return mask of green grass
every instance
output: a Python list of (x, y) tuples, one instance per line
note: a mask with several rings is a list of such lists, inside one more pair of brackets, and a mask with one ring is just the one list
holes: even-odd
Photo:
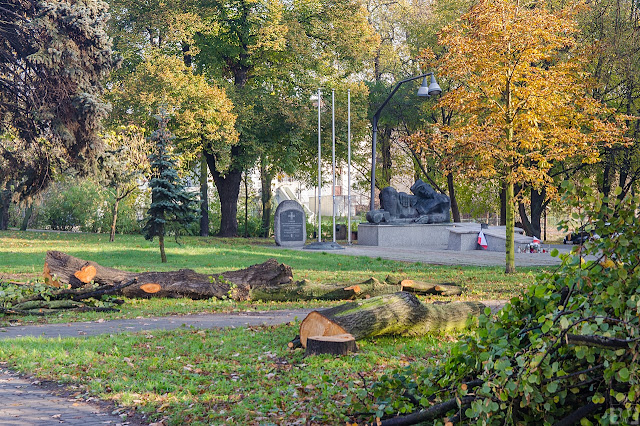
[[(162, 271), (190, 268), (202, 273), (215, 275), (225, 271), (243, 268), (273, 258), (292, 267), (295, 280), (307, 279), (318, 282), (349, 285), (374, 277), (383, 280), (390, 274), (418, 280), (454, 282), (465, 288), (463, 296), (456, 299), (469, 300), (507, 299), (520, 294), (530, 285), (541, 268), (520, 268), (516, 274), (505, 275), (502, 267), (473, 267), (428, 265), (362, 257), (347, 256), (321, 252), (287, 250), (274, 247), (272, 240), (239, 238), (233, 239), (183, 237), (179, 246), (170, 238), (167, 243), (168, 264), (161, 264), (157, 244), (135, 235), (118, 235), (114, 243), (108, 242), (108, 235), (70, 233), (2, 231), (0, 235), (0, 280), (28, 281), (38, 279), (42, 271), (46, 250), (57, 250), (110, 267), (138, 272), (154, 270)], [(44, 318), (30, 317), (19, 319), (28, 322), (57, 322), (103, 318), (107, 319), (205, 312), (223, 312), (285, 308), (328, 306), (329, 302), (287, 303), (238, 302), (209, 300), (197, 301), (175, 299), (127, 300), (120, 313), (63, 313), (57, 316)], [(7, 320), (0, 317), (0, 325)], [(430, 299), (444, 299), (435, 296)]]
[(290, 351), (285, 344), (297, 333), (298, 323), (271, 327), (256, 327), (219, 330), (184, 329), (81, 339), (59, 339), (25, 338), (0, 342), (0, 360), (11, 360), (11, 366), (21, 372), (35, 375), (42, 380), (54, 380), (71, 384), (77, 398), (97, 397), (125, 407), (135, 407), (155, 420), (163, 418), (171, 425), (192, 424), (344, 424), (345, 419), (354, 416), (349, 402), (357, 389), (361, 389), (390, 369), (405, 366), (413, 362), (427, 363), (443, 356), (449, 345), (449, 338), (432, 336), (419, 339), (386, 337), (360, 341), (358, 353), (346, 357), (321, 356), (304, 357), (303, 350)]
[[(357, 391), (391, 369), (415, 363), (424, 364), (442, 358), (449, 347), (450, 337), (430, 336), (417, 339), (389, 337), (358, 341), (360, 351), (355, 355), (344, 357), (317, 356), (305, 358), (301, 350), (289, 351), (285, 344), (297, 333), (298, 324), (280, 326), (213, 330), (189, 329), (71, 339), (26, 338), (0, 342), (0, 359), (19, 371), (45, 379), (67, 382), (77, 398), (98, 397), (126, 407), (135, 407), (153, 419), (165, 418), (170, 424), (340, 424), (348, 420), (363, 421), (352, 411), (350, 401)], [(305, 279), (325, 283), (354, 284), (373, 277), (383, 280), (390, 274), (419, 280), (455, 282), (466, 289), (460, 300), (507, 299), (520, 294), (532, 283), (540, 268), (519, 269), (518, 273), (506, 277), (502, 267), (463, 267), (437, 266), (314, 252), (304, 252), (274, 248), (271, 240), (183, 237), (181, 246), (170, 240), (167, 244), (168, 265), (160, 263), (157, 245), (138, 236), (117, 236), (116, 243), (109, 243), (107, 235), (9, 231), (0, 233), (0, 281), (25, 281), (39, 279), (47, 250), (58, 250), (111, 267), (133, 271), (191, 269), (212, 275), (262, 262), (272, 257), (292, 267), (295, 280)], [(126, 300), (119, 313), (65, 313), (45, 318), (18, 318), (23, 321), (51, 322), (123, 318), (209, 312), (222, 312), (328, 306), (334, 302), (237, 302), (225, 300), (149, 299), (145, 300)], [(0, 327), (16, 318), (0, 317)]]

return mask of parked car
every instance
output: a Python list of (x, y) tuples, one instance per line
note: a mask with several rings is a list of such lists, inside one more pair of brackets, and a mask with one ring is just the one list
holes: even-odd
[(579, 229), (565, 236), (563, 240), (563, 244), (568, 244), (581, 245), (588, 241), (600, 238), (600, 236), (592, 231), (586, 231), (583, 226), (579, 228)]

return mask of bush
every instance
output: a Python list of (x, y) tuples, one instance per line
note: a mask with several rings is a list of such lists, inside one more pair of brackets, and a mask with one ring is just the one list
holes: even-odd
[(362, 405), (378, 417), (410, 412), (445, 403), (451, 405), (437, 415), (421, 418), (439, 424), (447, 414), (453, 423), (460, 421), (476, 424), (593, 424), (637, 424), (640, 414), (640, 366), (637, 361), (640, 337), (639, 310), (640, 304), (640, 223), (636, 211), (640, 198), (635, 197), (622, 200), (603, 197), (590, 189), (592, 182), (587, 181), (581, 190), (566, 182), (563, 201), (574, 207), (573, 219), (582, 222), (601, 237), (562, 256), (562, 265), (554, 273), (542, 275), (522, 298), (514, 298), (494, 317), (488, 310), (480, 317), (477, 331), (457, 342), (447, 359), (436, 361), (434, 366), (421, 366), (395, 372), (382, 378), (370, 392), (362, 391)]
[(47, 191), (43, 198), (42, 215), (43, 223), (53, 230), (69, 231), (78, 230), (85, 232), (98, 232), (100, 228), (100, 223), (104, 215), (104, 198), (101, 187), (89, 180), (75, 179), (67, 181), (54, 183)]

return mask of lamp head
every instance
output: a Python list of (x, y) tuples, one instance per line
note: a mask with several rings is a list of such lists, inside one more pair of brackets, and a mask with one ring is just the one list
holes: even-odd
[[(433, 75), (432, 73), (430, 83), (428, 87), (428, 92), (427, 92), (429, 96), (436, 96), (442, 93), (442, 90), (438, 84), (435, 78), (435, 77), (434, 73)], [(426, 76), (422, 84), (424, 85), (426, 81)]]
[(429, 91), (429, 87), (427, 83), (427, 78), (426, 75), (423, 79), (422, 85), (420, 87), (417, 93), (417, 96), (422, 97), (428, 97), (430, 96)]

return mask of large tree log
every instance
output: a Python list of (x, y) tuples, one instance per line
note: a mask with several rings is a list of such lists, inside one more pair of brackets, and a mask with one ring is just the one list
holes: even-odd
[(265, 262), (242, 270), (225, 272), (214, 277), (187, 269), (176, 271), (135, 273), (102, 266), (94, 262), (77, 258), (58, 251), (49, 251), (46, 257), (44, 269), (45, 281), (56, 286), (69, 285), (73, 288), (79, 288), (93, 281), (99, 285), (120, 286), (128, 281), (136, 279), (135, 284), (126, 286), (116, 293), (130, 297), (150, 297), (231, 298), (235, 300), (289, 301), (318, 299), (327, 300), (351, 300), (395, 293), (411, 285), (413, 292), (424, 294), (440, 294), (444, 295), (459, 294), (460, 288), (449, 283), (422, 283), (388, 277), (385, 283), (374, 278), (354, 285), (325, 284), (313, 283), (307, 280), (293, 282), (291, 268), (272, 259)]
[(364, 300), (349, 302), (338, 306), (323, 310), (311, 312), (302, 322), (300, 328), (300, 343), (306, 348), (307, 338), (311, 336), (329, 336), (349, 333), (357, 340), (363, 338), (390, 334), (419, 336), (429, 332), (444, 331), (464, 327), (469, 317), (476, 316), (482, 312), (486, 305), (479, 302), (462, 302), (439, 305), (424, 305), (412, 294), (405, 292), (399, 292), (393, 294), (380, 296)]
[(217, 298), (231, 298), (237, 300), (249, 300), (251, 288), (270, 287), (277, 287), (292, 281), (292, 272), (289, 266), (277, 263), (276, 259), (270, 259), (261, 264), (251, 266), (243, 270), (225, 272), (216, 276), (201, 274), (189, 269), (165, 272), (150, 272), (136, 273), (105, 267), (93, 262), (80, 259), (58, 251), (48, 251), (46, 257), (44, 271), (45, 280), (51, 283), (68, 284), (75, 288), (83, 286), (92, 281), (101, 285), (118, 285), (136, 278), (135, 283), (120, 290), (120, 294), (130, 297), (189, 297), (195, 299), (216, 297)]

